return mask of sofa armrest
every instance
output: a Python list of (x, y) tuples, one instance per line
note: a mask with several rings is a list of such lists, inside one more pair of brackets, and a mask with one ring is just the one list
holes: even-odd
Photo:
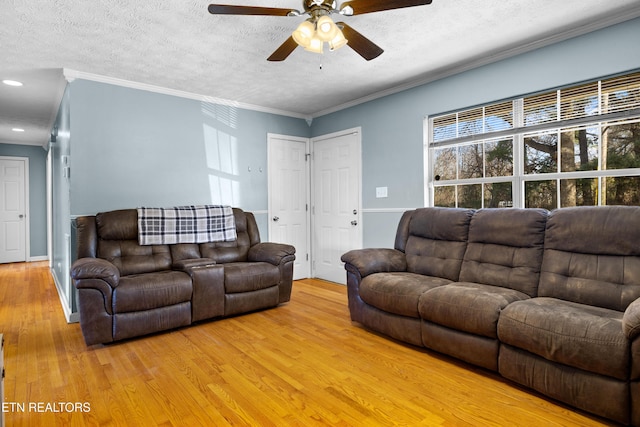
[(637, 337), (640, 333), (640, 298), (638, 298), (629, 305), (625, 311), (623, 316), (622, 323), (623, 330), (626, 336), (630, 341)]
[(365, 277), (370, 274), (382, 272), (397, 272), (406, 271), (407, 266), (405, 254), (399, 250), (386, 248), (371, 248), (365, 249), (352, 250), (342, 255), (341, 260), (356, 269), (359, 273), (361, 277)]
[(195, 258), (191, 259), (186, 259), (176, 262), (172, 264), (172, 269), (189, 273), (194, 269), (212, 266), (212, 265), (216, 265), (216, 261), (210, 258)]
[(291, 245), (271, 242), (263, 242), (255, 245), (250, 248), (248, 254), (248, 260), (252, 262), (267, 262), (277, 266), (284, 262), (295, 260), (295, 247)]
[(76, 284), (76, 287), (80, 288), (83, 287), (83, 279), (99, 279), (103, 280), (113, 288), (117, 287), (119, 283), (120, 275), (118, 268), (107, 260), (96, 258), (80, 258), (72, 265), (70, 273)]

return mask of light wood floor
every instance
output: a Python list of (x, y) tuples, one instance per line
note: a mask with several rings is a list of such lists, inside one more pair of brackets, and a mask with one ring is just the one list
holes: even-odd
[(244, 426), (309, 426), (320, 425), (345, 426), (499, 426), (596, 426), (605, 424), (506, 383), (494, 375), (457, 362), (446, 357), (398, 343), (369, 332), (350, 321), (347, 306), (346, 287), (316, 280), (296, 281), (291, 302), (277, 308), (105, 346), (86, 347), (78, 324), (67, 324), (46, 263), (0, 265), (0, 327), (5, 339), (5, 399), (3, 408), (8, 426)]

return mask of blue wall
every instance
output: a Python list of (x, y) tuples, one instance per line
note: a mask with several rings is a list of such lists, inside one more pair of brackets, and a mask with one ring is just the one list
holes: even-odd
[[(267, 192), (267, 132), (305, 137), (310, 136), (310, 129), (305, 120), (243, 109), (88, 81), (76, 80), (70, 84), (71, 100), (71, 165), (72, 175), (70, 191), (71, 215), (75, 216), (122, 208), (133, 208), (141, 206), (169, 206), (214, 203), (228, 204), (252, 211), (266, 211), (268, 207)], [(266, 229), (261, 229), (263, 239), (267, 238)]]
[(24, 157), (29, 159), (29, 197), (30, 253), (26, 255), (30, 258), (36, 258), (43, 259), (47, 257), (47, 223), (46, 200), (46, 163), (47, 153), (41, 146), (32, 146), (8, 144), (0, 144), (0, 156)]
[(69, 274), (72, 257), (74, 235), (71, 225), (69, 189), (71, 179), (67, 169), (70, 163), (71, 138), (70, 133), (70, 91), (67, 84), (61, 103), (54, 126), (57, 135), (55, 143), (51, 144), (51, 159), (52, 190), (53, 194), (52, 203), (53, 216), (52, 221), (52, 248), (51, 260), (52, 270), (60, 296), (64, 303), (63, 308), (68, 319), (71, 313), (76, 312), (75, 301), (76, 292), (72, 286)]
[[(640, 18), (626, 22), (449, 77), (331, 114), (314, 119), (312, 126), (312, 136), (319, 136), (361, 125), (363, 166), (362, 184), (364, 247), (393, 245), (397, 223), (403, 208), (424, 206), (424, 177), (423, 172), (424, 118), (427, 116), (576, 83), (640, 68)], [(388, 186), (388, 198), (375, 198), (375, 187)]]

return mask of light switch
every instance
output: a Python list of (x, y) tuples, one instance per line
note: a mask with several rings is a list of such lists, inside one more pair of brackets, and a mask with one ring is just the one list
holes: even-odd
[(386, 198), (388, 195), (388, 188), (386, 187), (376, 187), (376, 198)]

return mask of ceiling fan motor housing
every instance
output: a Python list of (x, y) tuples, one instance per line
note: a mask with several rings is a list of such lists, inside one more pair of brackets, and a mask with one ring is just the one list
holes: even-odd
[(323, 9), (329, 12), (335, 10), (336, 6), (336, 0), (303, 0), (303, 5), (306, 12), (310, 12), (314, 9), (319, 9), (317, 8)]

